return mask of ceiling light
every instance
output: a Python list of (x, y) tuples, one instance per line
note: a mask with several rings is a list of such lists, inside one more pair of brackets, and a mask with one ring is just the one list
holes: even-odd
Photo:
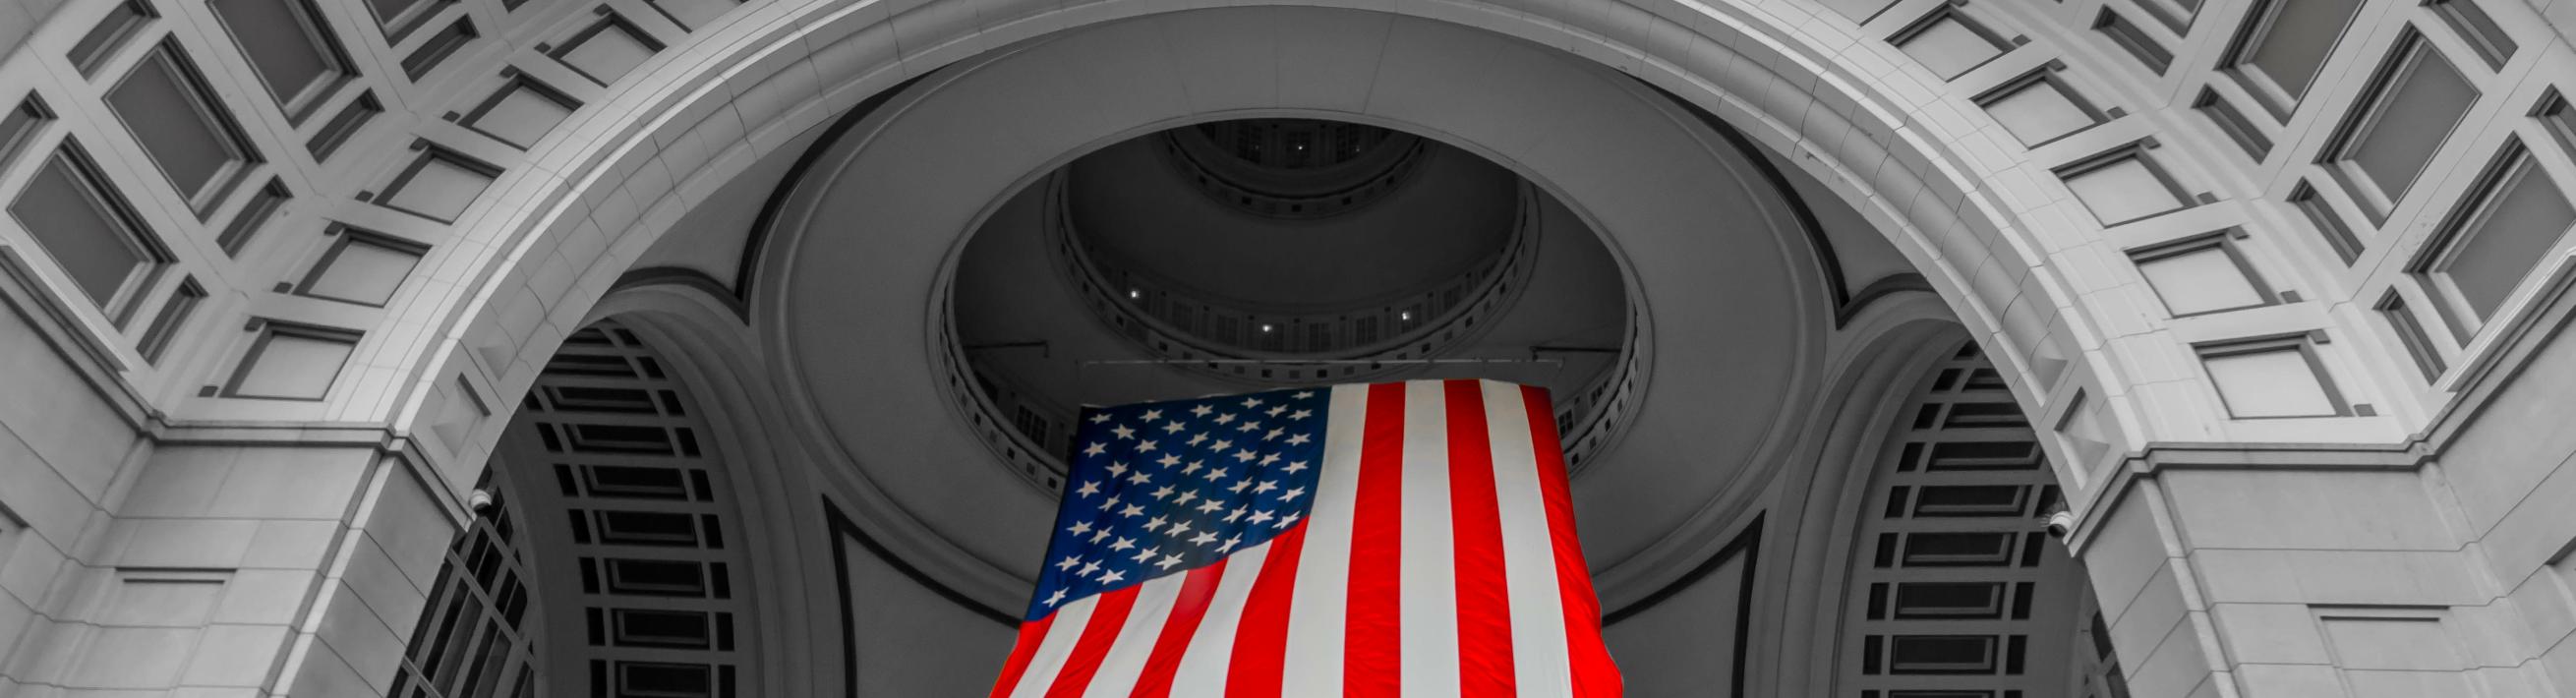
[(1260, 326), (1260, 332), (1267, 333), (1274, 331), (1274, 326), (1266, 323)]

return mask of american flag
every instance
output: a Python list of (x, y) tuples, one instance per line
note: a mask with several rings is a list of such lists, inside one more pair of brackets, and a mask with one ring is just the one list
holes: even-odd
[(1601, 640), (1598, 605), (1576, 539), (1561, 447), (1544, 390), (1492, 381), (1442, 380), (1340, 386), (1089, 409), (1083, 415), (1045, 565), (1013, 651), (992, 693), (996, 698), (1376, 696), (1618, 696), (1621, 682)]

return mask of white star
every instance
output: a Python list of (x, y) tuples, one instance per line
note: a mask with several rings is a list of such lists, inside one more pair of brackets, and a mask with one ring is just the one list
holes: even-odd
[(1289, 418), (1296, 420), (1302, 420), (1311, 416), (1311, 411), (1301, 409), (1290, 413)]
[(1195, 416), (1203, 418), (1213, 412), (1212, 408), (1204, 403), (1191, 408), (1190, 412)]
[(1237, 425), (1238, 432), (1249, 432), (1259, 428), (1259, 422), (1247, 421)]
[(1263, 481), (1253, 489), (1256, 494), (1265, 494), (1278, 488), (1276, 481)]
[(1092, 531), (1092, 526), (1090, 522), (1084, 521), (1075, 524), (1068, 529), (1069, 532), (1077, 536), (1088, 534)]
[(1177, 420), (1166, 422), (1163, 429), (1167, 434), (1176, 434), (1185, 429), (1184, 424)]
[(1210, 513), (1223, 508), (1222, 503), (1214, 499), (1207, 499), (1196, 509), (1201, 513)]
[(1302, 445), (1310, 441), (1309, 435), (1302, 433), (1290, 435), (1287, 441), (1288, 445)]
[(1274, 428), (1266, 432), (1263, 438), (1265, 441), (1274, 440), (1285, 433), (1284, 429)]
[(1287, 410), (1289, 407), (1283, 404), (1274, 406), (1265, 412), (1266, 416), (1276, 417)]
[(1108, 538), (1111, 534), (1110, 530), (1105, 528), (1095, 531), (1091, 538), (1091, 542), (1096, 544)]
[(1155, 461), (1163, 467), (1168, 468), (1181, 462), (1179, 457), (1175, 454), (1167, 454)]
[(1229, 524), (1234, 523), (1246, 514), (1249, 508), (1244, 507), (1238, 507), (1230, 511), (1224, 521)]
[(1133, 548), (1135, 544), (1131, 538), (1119, 537), (1109, 546), (1111, 550), (1127, 550)]
[(1236, 420), (1236, 415), (1229, 413), (1222, 414), (1215, 418), (1214, 422), (1221, 425), (1226, 424), (1230, 424)]
[(1139, 551), (1136, 555), (1131, 558), (1132, 562), (1142, 563), (1146, 562), (1159, 554), (1159, 548), (1146, 548)]
[(1167, 518), (1158, 516), (1153, 518), (1143, 526), (1143, 529), (1150, 532), (1156, 531), (1167, 524)]
[(1212, 451), (1221, 452), (1231, 449), (1233, 443), (1229, 440), (1217, 440), (1211, 448)]
[(1256, 398), (1247, 398), (1240, 404), (1247, 409), (1255, 408), (1263, 404), (1262, 401)]
[(1299, 472), (1309, 467), (1305, 461), (1292, 461), (1289, 465), (1283, 468), (1284, 472), (1292, 474)]
[(1107, 422), (1110, 418), (1109, 414), (1103, 413), (1091, 415), (1090, 421), (1095, 424)]
[(1217, 540), (1212, 532), (1203, 532), (1198, 535), (1191, 538), (1189, 542), (1200, 545), (1206, 545)]
[(1227, 469), (1221, 467), (1209, 471), (1205, 477), (1212, 482), (1222, 481), (1226, 477)]
[(1157, 451), (1159, 449), (1159, 445), (1151, 440), (1140, 442), (1137, 447), (1137, 451), (1141, 453)]
[(1246, 488), (1252, 484), (1250, 480), (1240, 480), (1228, 488), (1230, 492), (1240, 494)]
[(1111, 429), (1112, 433), (1119, 439), (1126, 440), (1134, 438), (1135, 430), (1123, 424), (1115, 426)]
[(1235, 455), (1236, 459), (1240, 462), (1249, 462), (1253, 460), (1256, 455), (1254, 451), (1246, 449), (1244, 450), (1238, 450)]
[(1143, 413), (1142, 418), (1143, 421), (1149, 423), (1162, 419), (1162, 411), (1159, 409), (1152, 409)]
[(1101, 510), (1105, 511), (1118, 505), (1121, 501), (1121, 497), (1117, 495), (1112, 495), (1102, 503)]
[(1207, 435), (1203, 433), (1195, 433), (1187, 440), (1186, 444), (1190, 446), (1196, 446), (1204, 442), (1208, 439)]
[(1176, 555), (1170, 555), (1157, 562), (1157, 566), (1167, 570), (1181, 563), (1181, 559)]
[(1125, 575), (1123, 571), (1112, 570), (1103, 576), (1099, 581), (1100, 584), (1106, 585), (1115, 583), (1123, 579)]
[(1139, 485), (1148, 484), (1151, 482), (1149, 473), (1139, 471), (1127, 478), (1130, 483)]
[(1091, 443), (1081, 452), (1086, 456), (1098, 456), (1105, 454), (1105, 444), (1101, 443)]
[(1191, 501), (1200, 497), (1195, 491), (1182, 491), (1178, 499), (1173, 502), (1176, 505), (1186, 505)]
[(1240, 535), (1227, 537), (1226, 541), (1219, 546), (1220, 552), (1229, 552), (1235, 547), (1240, 544)]
[(1120, 510), (1120, 516), (1130, 518), (1143, 515), (1143, 511), (1142, 507), (1138, 505), (1129, 505)]
[(1204, 462), (1195, 460), (1189, 462), (1183, 469), (1183, 474), (1186, 475), (1195, 473), (1204, 467)]
[(1291, 502), (1305, 493), (1305, 489), (1301, 487), (1289, 489), (1281, 494), (1280, 499), (1284, 502)]
[(1293, 398), (1302, 400), (1304, 399), (1308, 399), (1314, 396), (1314, 392), (1310, 391), (1301, 391), (1292, 395)]
[(1274, 524), (1274, 528), (1283, 529), (1295, 523), (1300, 516), (1298, 512), (1293, 511), (1282, 517)]
[(1173, 537), (1178, 537), (1188, 532), (1193, 527), (1185, 520), (1176, 523), (1171, 526), (1170, 530), (1166, 531), (1165, 535)]
[(1281, 458), (1275, 453), (1265, 454), (1259, 461), (1260, 465), (1267, 466), (1278, 462)]
[(1167, 500), (1175, 492), (1175, 487), (1170, 485), (1166, 485), (1152, 492), (1152, 496), (1159, 500)]
[(1113, 476), (1122, 476), (1131, 468), (1122, 462), (1114, 462), (1105, 469)]
[(1069, 570), (1078, 565), (1080, 561), (1078, 557), (1069, 556), (1062, 559), (1055, 567), (1060, 570)]
[(1085, 481), (1078, 487), (1076, 491), (1079, 496), (1087, 497), (1095, 495), (1099, 493), (1099, 483), (1096, 481)]
[(1066, 594), (1065, 589), (1058, 589), (1044, 601), (1045, 605), (1052, 607), (1061, 602)]
[(1077, 573), (1079, 576), (1087, 578), (1098, 570), (1100, 566), (1096, 561), (1089, 561), (1084, 564)]
[(1255, 525), (1267, 523), (1275, 518), (1269, 511), (1256, 511), (1250, 518), (1250, 522)]

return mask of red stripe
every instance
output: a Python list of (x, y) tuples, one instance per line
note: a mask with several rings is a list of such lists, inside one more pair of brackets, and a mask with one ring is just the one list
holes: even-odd
[(1117, 638), (1135, 602), (1142, 585), (1130, 585), (1124, 588), (1102, 594), (1098, 598), (1097, 604), (1065, 664), (1046, 693), (1044, 698), (1078, 698), (1088, 687), (1099, 668), (1106, 653)]
[(1573, 695), (1578, 698), (1613, 698), (1622, 694), (1622, 682), (1601, 637), (1600, 610), (1576, 534), (1574, 517), (1562, 447), (1545, 389), (1523, 386), (1523, 397), (1536, 454), (1542, 497), (1552, 540), (1572, 674)]
[(991, 694), (992, 698), (1005, 698), (1015, 689), (1047, 634), (1047, 629), (1057, 616), (1051, 613), (1041, 618), (1024, 622), (1020, 627), (1017, 643), (1008, 658), (1005, 666)]
[(1497, 490), (1481, 383), (1473, 380), (1444, 381), (1445, 412), (1448, 442), (1450, 504), (1452, 514), (1461, 691), (1462, 698), (1508, 697), (1517, 695), (1509, 598)]
[(1189, 571), (1175, 600), (1175, 605), (1148, 656), (1148, 660), (1131, 692), (1131, 698), (1163, 698), (1169, 694), (1172, 681), (1186, 649), (1207, 611), (1227, 563), (1226, 559), (1220, 558), (1214, 564)]
[(1345, 640), (1344, 698), (1397, 698), (1401, 689), (1401, 541), (1403, 448), (1405, 435), (1405, 385), (1399, 382), (1370, 385), (1366, 404), (1352, 528)]
[(1306, 525), (1300, 522), (1271, 540), (1263, 564), (1244, 603), (1228, 670), (1225, 698), (1279, 698), (1282, 690), (1283, 668), (1291, 598)]

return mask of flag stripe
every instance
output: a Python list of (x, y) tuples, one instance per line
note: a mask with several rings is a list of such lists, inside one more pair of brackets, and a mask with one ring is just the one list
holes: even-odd
[(1481, 381), (1453, 380), (1443, 382), (1451, 524), (1453, 528), (1459, 694), (1468, 698), (1494, 698), (1516, 696), (1511, 606), (1508, 590), (1493, 456), (1484, 411), (1483, 389)]
[(1165, 575), (1131, 587), (1137, 592), (1134, 606), (1099, 664), (1099, 669), (1082, 694), (1086, 698), (1125, 698), (1136, 684), (1180, 595), (1186, 575)]
[(1415, 381), (1406, 383), (1400, 499), (1401, 539), (1399, 562), (1401, 659), (1399, 671), (1379, 678), (1392, 679), (1406, 698), (1446, 698), (1459, 695), (1460, 683), (1458, 620), (1461, 600), (1455, 592), (1446, 419), (1443, 381)]
[(991, 692), (995, 696), (1007, 696), (1016, 688), (1039, 649), (1055, 616), (1051, 615), (1023, 623), (1019, 631), (1017, 642)]
[(1102, 660), (1122, 628), (1137, 598), (1139, 587), (1129, 586), (1098, 595), (1099, 603), (1085, 625), (1063, 666), (1045, 694), (1045, 698), (1073, 698), (1080, 696), (1100, 667)]
[(1155, 642), (1128, 698), (1164, 698), (1169, 695), (1173, 678), (1194, 635), (1204, 619), (1229, 561), (1222, 558), (1211, 565), (1188, 571), (1173, 603), (1172, 610), (1156, 636)]
[(1552, 539), (1568, 643), (1568, 659), (1573, 676), (1573, 695), (1582, 698), (1620, 695), (1620, 681), (1600, 637), (1600, 612), (1574, 526), (1573, 511), (1562, 447), (1543, 389), (1524, 386), (1523, 390), (1527, 428), (1533, 435), (1543, 499)]
[(1506, 572), (1517, 684), (1524, 693), (1541, 696), (1568, 696), (1572, 690), (1566, 659), (1567, 634), (1550, 528), (1542, 498), (1532, 432), (1520, 426), (1527, 423), (1522, 393), (1516, 386), (1489, 384), (1482, 394), (1484, 420), (1495, 428), (1489, 433), (1500, 515), (1500, 534)]
[(1079, 633), (1078, 629), (1085, 627), (1093, 608), (1101, 601), (1101, 597), (1094, 596), (1067, 603), (1050, 615), (1041, 619), (1051, 624), (1051, 631), (1045, 636), (1026, 671), (1009, 695), (1015, 698), (1041, 698), (1052, 683), (1072, 652)]
[(1370, 385), (1361, 457), (1355, 486), (1352, 528), (1367, 535), (1355, 535), (1350, 542), (1343, 690), (1345, 698), (1395, 698), (1400, 695), (1401, 593), (1403, 452), (1405, 441), (1405, 384)]
[(1360, 467), (1364, 457), (1372, 385), (1358, 384), (1334, 387), (1329, 395), (1328, 416), (1315, 496), (1311, 504), (1298, 575), (1298, 592), (1293, 601), (1283, 683), (1283, 695), (1326, 698), (1342, 695), (1351, 553)]
[(1271, 539), (1271, 552), (1244, 603), (1244, 609), (1237, 631), (1225, 694), (1229, 698), (1276, 698), (1281, 695), (1281, 675), (1288, 616), (1305, 527), (1302, 523)]
[(1208, 614), (1192, 637), (1176, 671), (1173, 683), (1184, 695), (1201, 696), (1227, 684), (1235, 639), (1241, 616), (1251, 591), (1266, 563), (1272, 544), (1266, 542), (1228, 558)]

